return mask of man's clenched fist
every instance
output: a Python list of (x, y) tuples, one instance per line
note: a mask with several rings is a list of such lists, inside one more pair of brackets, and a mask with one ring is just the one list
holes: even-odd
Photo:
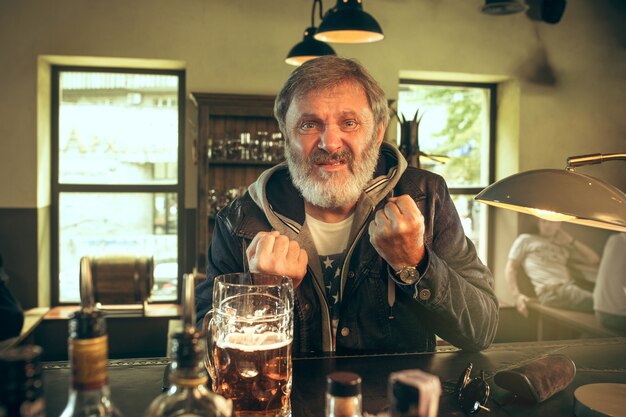
[(308, 256), (305, 250), (300, 248), (299, 244), (276, 231), (270, 232), (259, 232), (254, 238), (248, 247), (246, 253), (248, 260), (250, 272), (257, 273), (264, 273), (287, 276), (293, 279), (294, 288), (298, 287), (305, 275), (308, 260)]
[(404, 267), (418, 265), (424, 256), (424, 218), (413, 199), (408, 195), (400, 195), (402, 196), (389, 198), (387, 204), (381, 209), (376, 212), (374, 220), (369, 225), (370, 241), (381, 257), (396, 271)]

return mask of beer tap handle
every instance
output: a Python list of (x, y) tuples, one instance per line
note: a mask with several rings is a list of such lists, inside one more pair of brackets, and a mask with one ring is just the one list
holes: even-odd
[(195, 310), (195, 282), (193, 272), (188, 274), (184, 274), (183, 279), (183, 289), (182, 312), (183, 327), (184, 331), (188, 331), (195, 330), (196, 313)]
[(95, 300), (93, 288), (93, 280), (90, 260), (88, 256), (83, 256), (80, 261), (80, 289), (81, 309), (85, 312), (92, 312), (95, 308)]

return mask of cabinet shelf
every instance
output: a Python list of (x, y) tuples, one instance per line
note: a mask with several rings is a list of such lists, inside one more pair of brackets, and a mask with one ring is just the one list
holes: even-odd
[(233, 188), (245, 187), (256, 180), (260, 173), (281, 161), (209, 159), (208, 146), (210, 138), (222, 138), (235, 134), (245, 132), (279, 132), (278, 124), (273, 116), (274, 96), (200, 93), (195, 92), (190, 94), (190, 99), (196, 110), (195, 142), (196, 148), (194, 153), (197, 157), (197, 172), (196, 247), (196, 269), (203, 272), (206, 268), (206, 257), (213, 226), (207, 205), (209, 190), (215, 190), (218, 194)]

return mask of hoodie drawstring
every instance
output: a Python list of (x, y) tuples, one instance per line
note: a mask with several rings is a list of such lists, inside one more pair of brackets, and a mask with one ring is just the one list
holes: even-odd
[[(389, 307), (389, 314), (388, 318), (391, 320), (395, 318), (393, 312), (393, 308), (395, 304), (396, 294), (396, 287), (395, 283), (390, 275), (388, 275), (387, 280), (388, 280), (387, 285), (388, 290), (387, 299)], [(390, 199), (394, 197), (394, 191), (392, 188), (389, 194)]]
[(247, 256), (247, 242), (245, 238), (242, 238), (242, 249), (243, 265), (244, 273), (248, 273), (249, 271), (249, 266)]
[(395, 318), (393, 314), (393, 308), (395, 304), (396, 292), (396, 288), (395, 283), (391, 277), (392, 276), (388, 276), (388, 292), (387, 296), (389, 308), (389, 314), (388, 318), (391, 320)]

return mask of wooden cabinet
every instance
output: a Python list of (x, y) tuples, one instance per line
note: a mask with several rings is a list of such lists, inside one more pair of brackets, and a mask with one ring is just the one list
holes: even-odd
[(216, 153), (214, 158), (211, 144), (218, 141), (231, 140), (237, 141), (241, 134), (249, 134), (252, 142), (258, 139), (266, 132), (269, 137), (279, 131), (277, 123), (273, 115), (274, 96), (195, 93), (190, 95), (197, 112), (197, 135), (194, 158), (198, 167), (197, 188), (196, 260), (197, 273), (205, 273), (207, 251), (213, 223), (209, 208), (209, 196), (215, 195), (220, 197), (229, 190), (244, 187), (255, 181), (261, 172), (277, 163), (277, 158), (267, 161), (258, 156), (244, 159), (247, 155), (233, 152), (228, 159)]

